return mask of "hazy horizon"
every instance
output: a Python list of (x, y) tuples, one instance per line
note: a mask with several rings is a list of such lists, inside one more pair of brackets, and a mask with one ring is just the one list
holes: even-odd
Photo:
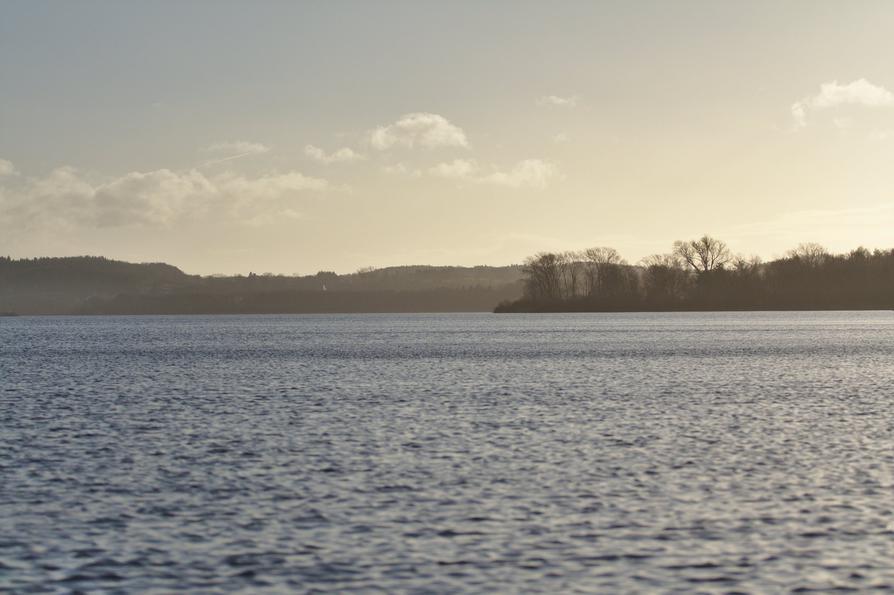
[(649, 254), (667, 252), (672, 241), (712, 234), (739, 253), (772, 259), (802, 242), (819, 242), (835, 253), (857, 247), (890, 248), (894, 209), (889, 190), (894, 182), (894, 81), (890, 69), (894, 4), (813, 2), (722, 4), (708, 2), (561, 4), (491, 2), (483, 5), (397, 2), (310, 4), (191, 2), (181, 4), (0, 2), (0, 252), (15, 258), (90, 254), (134, 262), (167, 262), (195, 274), (351, 272), (363, 267), (414, 264), (473, 266), (517, 264), (536, 251), (613, 246), (632, 263)]
[[(162, 264), (174, 266), (186, 274), (208, 277), (221, 276), (246, 276), (250, 274), (260, 275), (271, 274), (279, 276), (313, 276), (319, 273), (334, 273), (338, 275), (348, 275), (395, 268), (433, 267), (438, 268), (468, 268), (485, 267), (496, 268), (525, 267), (528, 262), (544, 254), (572, 257), (576, 256), (585, 261), (587, 249), (601, 250), (606, 248), (614, 251), (614, 246), (590, 246), (586, 248), (575, 248), (552, 250), (541, 250), (524, 256), (516, 262), (503, 263), (437, 264), (421, 262), (408, 262), (366, 266), (348, 270), (337, 270), (331, 267), (323, 267), (314, 270), (285, 272), (275, 272), (264, 270), (263, 263), (258, 269), (220, 273), (208, 273), (191, 271), (175, 262), (170, 261), (152, 260), (129, 261), (100, 254), (83, 254), (65, 255), (51, 254), (16, 257), (0, 253), (0, 258), (10, 258), (14, 260), (22, 260), (48, 258), (101, 258), (133, 264)], [(730, 261), (725, 264), (734, 269), (736, 261), (748, 262), (758, 266), (796, 257), (803, 250), (819, 249), (828, 256), (843, 257), (863, 251), (881, 253), (894, 252), (894, 241), (890, 246), (878, 248), (861, 244), (838, 251), (828, 250), (827, 245), (816, 242), (799, 242), (785, 250), (768, 258), (764, 258), (754, 251), (730, 252)], [(675, 242), (668, 242), (664, 249), (633, 260), (618, 251), (619, 264), (647, 268), (655, 256), (674, 257), (676, 239)], [(680, 267), (685, 269), (685, 262), (676, 257)], [(685, 238), (687, 243), (698, 238)], [(710, 233), (703, 236), (710, 237)]]

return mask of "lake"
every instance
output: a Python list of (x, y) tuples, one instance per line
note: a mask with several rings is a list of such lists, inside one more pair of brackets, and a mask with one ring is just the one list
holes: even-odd
[(19, 592), (124, 591), (271, 591), (549, 592), (760, 591), (894, 588), (894, 320), (891, 312), (786, 313), (337, 315), (330, 316), (26, 317), (0, 318), (0, 590)]

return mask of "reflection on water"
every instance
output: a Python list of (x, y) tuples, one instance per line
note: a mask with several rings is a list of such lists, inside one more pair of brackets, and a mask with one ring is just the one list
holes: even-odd
[(254, 317), (12, 318), (0, 322), (0, 589), (90, 590), (263, 590), (271, 589), (479, 591), (767, 590), (894, 587), (894, 406), (894, 314), (858, 313), (312, 316)]

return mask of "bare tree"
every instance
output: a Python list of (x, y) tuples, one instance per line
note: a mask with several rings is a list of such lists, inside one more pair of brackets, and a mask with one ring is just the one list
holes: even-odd
[(588, 249), (583, 252), (583, 256), (586, 262), (585, 276), (586, 288), (586, 295), (591, 296), (598, 294), (600, 290), (605, 284), (610, 269), (626, 264), (616, 249), (608, 247), (596, 247)]
[(558, 255), (559, 259), (561, 286), (561, 294), (564, 299), (571, 299), (579, 295), (583, 289), (583, 266), (581, 253), (572, 251), (567, 251)]
[(797, 260), (812, 268), (820, 266), (828, 259), (829, 254), (823, 246), (817, 243), (811, 242), (799, 244), (795, 249), (789, 251), (786, 255), (789, 258)]
[(732, 260), (732, 255), (725, 243), (706, 235), (697, 240), (687, 241), (677, 241), (674, 245), (673, 254), (677, 256), (697, 273), (701, 274), (722, 268)]
[(669, 305), (683, 299), (690, 279), (688, 274), (683, 268), (683, 262), (680, 257), (675, 254), (656, 254), (643, 258), (639, 264), (644, 268), (643, 279), (646, 297), (652, 302), (665, 305)]
[(680, 258), (674, 254), (654, 254), (641, 259), (640, 264), (642, 267), (647, 268), (657, 266), (674, 269), (682, 269), (682, 264)]
[(751, 273), (758, 272), (762, 264), (761, 258), (755, 255), (749, 258), (740, 255), (734, 258), (732, 264), (736, 271), (740, 273)]
[(609, 247), (596, 247), (584, 250), (584, 255), (588, 261), (599, 264), (623, 264), (623, 260), (619, 253), (616, 249)]
[(525, 292), (527, 297), (535, 301), (553, 301), (561, 298), (561, 286), (560, 257), (553, 253), (540, 253), (527, 259), (523, 267), (523, 271), (526, 276), (525, 285)]

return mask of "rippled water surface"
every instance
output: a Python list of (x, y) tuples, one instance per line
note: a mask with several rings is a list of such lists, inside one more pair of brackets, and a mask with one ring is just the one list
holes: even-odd
[(120, 591), (414, 591), (786, 592), (795, 589), (894, 588), (894, 313), (785, 313), (663, 314), (0, 318), (0, 592)]

